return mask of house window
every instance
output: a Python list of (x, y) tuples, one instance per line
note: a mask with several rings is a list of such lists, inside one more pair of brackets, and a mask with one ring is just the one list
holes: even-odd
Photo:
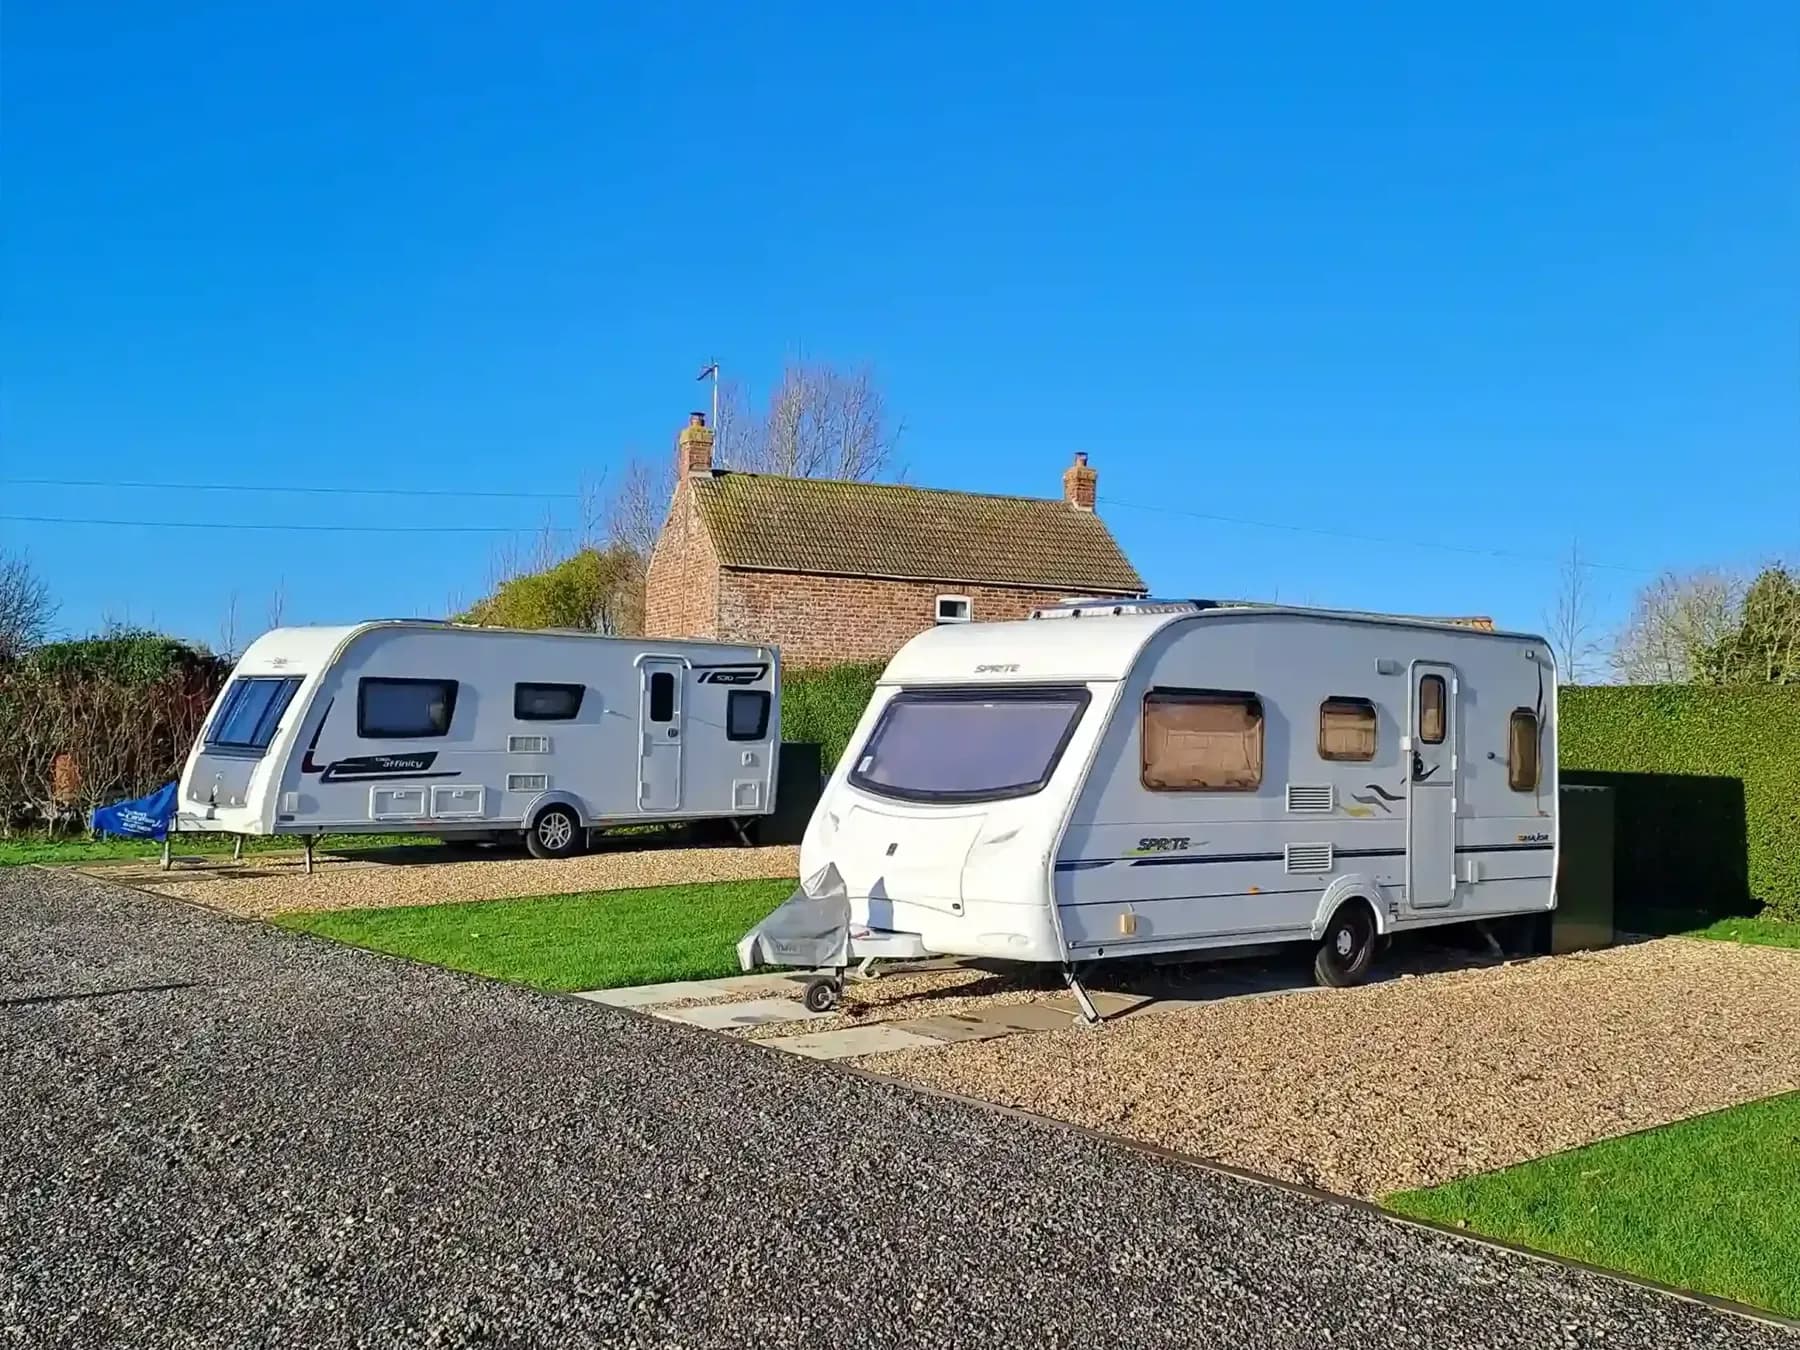
[(935, 619), (938, 624), (970, 622), (972, 617), (972, 602), (966, 595), (937, 595), (935, 605)]
[(514, 687), (514, 715), (516, 719), (537, 721), (572, 720), (577, 716), (585, 694), (585, 686), (580, 684), (546, 683), (516, 683)]
[(1376, 755), (1378, 718), (1375, 705), (1368, 699), (1333, 696), (1320, 705), (1318, 750), (1321, 758), (1334, 761), (1371, 761)]
[(1256, 791), (1261, 785), (1263, 770), (1264, 719), (1260, 699), (1252, 693), (1179, 689), (1151, 689), (1144, 698), (1141, 731), (1141, 778), (1145, 787), (1154, 791)]
[(1519, 708), (1511, 713), (1509, 727), (1509, 785), (1513, 791), (1534, 792), (1538, 788), (1540, 776), (1540, 752), (1539, 719), (1531, 709)]
[(453, 715), (459, 684), (453, 680), (372, 677), (359, 680), (357, 719), (358, 736), (370, 739), (413, 739), (441, 737), (447, 734)]
[(296, 677), (241, 677), (232, 683), (204, 741), (210, 747), (232, 750), (265, 751), (279, 726), (281, 717), (302, 681)]
[(728, 693), (726, 723), (728, 739), (734, 741), (760, 741), (766, 737), (770, 715), (771, 697), (767, 691), (733, 690)]
[(1419, 704), (1418, 727), (1420, 740), (1427, 744), (1440, 744), (1445, 740), (1446, 728), (1447, 685), (1443, 676), (1429, 673), (1421, 678), (1419, 688)]
[(649, 688), (649, 717), (652, 722), (667, 723), (673, 719), (675, 700), (675, 677), (671, 672), (659, 671), (651, 674)]

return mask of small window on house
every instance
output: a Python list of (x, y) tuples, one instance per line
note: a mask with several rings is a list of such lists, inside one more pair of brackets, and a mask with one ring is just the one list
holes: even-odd
[(544, 683), (516, 683), (514, 689), (514, 715), (516, 719), (537, 721), (572, 720), (577, 716), (585, 694), (585, 686), (580, 684)]
[(936, 597), (935, 618), (937, 623), (966, 623), (972, 619), (972, 605), (969, 597), (957, 595), (940, 595)]
[(1539, 722), (1536, 713), (1529, 709), (1519, 708), (1511, 714), (1509, 728), (1509, 786), (1516, 792), (1534, 792), (1539, 785), (1540, 771), (1540, 751)]
[(1428, 674), (1421, 678), (1419, 689), (1419, 706), (1418, 729), (1421, 741), (1428, 744), (1440, 744), (1446, 739), (1446, 722), (1447, 684), (1442, 675)]
[(770, 695), (767, 691), (733, 690), (728, 694), (726, 723), (728, 739), (734, 741), (761, 741), (767, 736), (771, 701)]
[(673, 720), (675, 700), (675, 675), (666, 671), (658, 671), (651, 674), (649, 690), (649, 717), (652, 722), (665, 723)]
[(1155, 791), (1256, 791), (1263, 778), (1264, 715), (1259, 698), (1252, 693), (1153, 688), (1144, 698), (1141, 732), (1141, 775), (1144, 786)]
[(1365, 761), (1373, 759), (1376, 755), (1378, 718), (1375, 705), (1368, 699), (1333, 696), (1320, 705), (1318, 750), (1321, 758), (1334, 761)]
[(371, 677), (359, 680), (357, 722), (359, 737), (373, 739), (415, 739), (441, 737), (447, 734), (453, 715), (459, 683), (452, 680)]

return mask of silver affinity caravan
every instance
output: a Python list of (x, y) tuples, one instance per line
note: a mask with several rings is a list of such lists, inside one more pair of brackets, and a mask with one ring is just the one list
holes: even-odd
[(1289, 942), (1314, 943), (1319, 980), (1344, 985), (1364, 979), (1382, 936), (1414, 928), (1552, 909), (1557, 841), (1555, 668), (1547, 643), (1537, 637), (1354, 613), (1172, 602), (1102, 602), (1057, 605), (1021, 622), (943, 626), (917, 636), (893, 658), (812, 819), (802, 850), (802, 876), (849, 902), (850, 955), (909, 951), (1065, 964)]
[(523, 835), (534, 854), (551, 858), (579, 851), (592, 828), (617, 823), (720, 817), (741, 821), (772, 810), (779, 743), (779, 670), (774, 648), (482, 628), (421, 621), (386, 621), (353, 626), (276, 629), (255, 640), (238, 663), (187, 760), (179, 788), (177, 829), (258, 835), (413, 831), (446, 836)]

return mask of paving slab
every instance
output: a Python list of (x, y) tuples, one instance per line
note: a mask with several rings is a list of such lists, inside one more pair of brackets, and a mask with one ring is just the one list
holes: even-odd
[(760, 1044), (794, 1054), (814, 1059), (841, 1059), (892, 1051), (926, 1048), (947, 1043), (892, 1023), (880, 1023), (868, 1025), (765, 1039)]
[(957, 1043), (992, 1039), (1017, 1033), (1016, 1029), (996, 1024), (968, 1014), (940, 1014), (903, 1021), (905, 1029), (944, 1043)]
[(719, 993), (712, 981), (678, 981), (656, 984), (576, 992), (575, 997), (620, 1008), (648, 1008), (663, 1004), (718, 997)]
[(745, 1029), (779, 1023), (817, 1020), (832, 1014), (810, 1012), (797, 999), (767, 998), (735, 1003), (710, 1004), (678, 1009), (649, 1009), (655, 1016), (713, 1030), (725, 1031)]

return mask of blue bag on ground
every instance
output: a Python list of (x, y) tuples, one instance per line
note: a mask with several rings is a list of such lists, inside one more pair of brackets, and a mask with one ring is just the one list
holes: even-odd
[(92, 828), (109, 834), (134, 838), (165, 839), (175, 814), (177, 801), (177, 783), (171, 782), (150, 795), (97, 808), (92, 813)]

